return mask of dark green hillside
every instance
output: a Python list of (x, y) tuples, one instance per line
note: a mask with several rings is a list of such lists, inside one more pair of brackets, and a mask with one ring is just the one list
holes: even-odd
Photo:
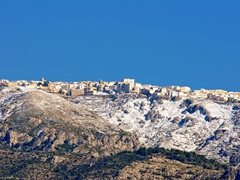
[(217, 161), (210, 159), (210, 160), (201, 155), (197, 155), (196, 153), (192, 152), (186, 152), (178, 150), (169, 150), (162, 148), (156, 147), (158, 148), (141, 148), (136, 151), (132, 152), (124, 151), (111, 156), (105, 157), (100, 159), (94, 163), (89, 164), (85, 164), (73, 167), (67, 164), (62, 164), (56, 167), (54, 171), (58, 173), (58, 178), (64, 177), (66, 178), (73, 179), (77, 178), (78, 179), (83, 179), (87, 177), (90, 178), (98, 178), (102, 177), (107, 178), (111, 178), (118, 177), (119, 171), (121, 171), (124, 167), (129, 165), (134, 162), (148, 161), (152, 156), (166, 158), (166, 159), (179, 161), (185, 164), (193, 165), (197, 167), (200, 166), (204, 169), (212, 170), (220, 173), (221, 174), (228, 169), (228, 165), (218, 163)]

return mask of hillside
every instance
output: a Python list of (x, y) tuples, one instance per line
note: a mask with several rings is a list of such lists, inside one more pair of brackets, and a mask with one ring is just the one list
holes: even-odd
[[(80, 96), (76, 98), (64, 98), (60, 94), (48, 93), (41, 90), (28, 87), (17, 88), (13, 87), (5, 87), (0, 92), (0, 163), (0, 178), (5, 179), (134, 179), (219, 179), (238, 179), (240, 173), (237, 167), (239, 162), (238, 139), (238, 122), (239, 104), (222, 104), (208, 100), (192, 99), (160, 99), (154, 96), (143, 98), (129, 94), (123, 94), (115, 98), (101, 96)], [(221, 154), (217, 151), (219, 146), (224, 149), (225, 154)], [(224, 162), (236, 166), (230, 168), (226, 165), (218, 162)], [(151, 147), (160, 146), (165, 148), (146, 148), (142, 146)], [(196, 132), (200, 133), (197, 139), (193, 136)], [(207, 155), (208, 159), (193, 152), (200, 154)], [(226, 143), (226, 138), (231, 138), (231, 142)], [(214, 137), (210, 136), (212, 132)]]
[(133, 95), (125, 93), (120, 95), (115, 98), (100, 98), (96, 96), (80, 96), (73, 99), (73, 101), (81, 107), (87, 108), (97, 113), (104, 118), (109, 120), (109, 122), (116, 125), (125, 130), (136, 134), (139, 138), (142, 144), (148, 147), (160, 146), (166, 148), (172, 148), (187, 151), (193, 151), (232, 165), (239, 166), (240, 160), (240, 141), (239, 137), (240, 131), (240, 107), (239, 103), (225, 103), (214, 101), (209, 99), (191, 98), (175, 98), (151, 96), (143, 98), (137, 95)]
[(29, 88), (21, 88), (21, 90), (17, 90), (9, 88), (5, 88), (0, 95), (0, 107), (1, 111), (0, 116), (0, 152), (1, 164), (5, 164), (0, 169), (1, 176), (8, 177), (25, 177), (38, 179), (44, 177), (48, 179), (44, 174), (54, 178), (57, 173), (53, 172), (55, 166), (59, 163), (64, 163), (72, 166), (80, 164), (84, 162), (95, 162), (99, 158), (117, 153), (124, 150), (131, 151), (138, 149), (140, 146), (138, 139), (133, 135), (120, 129), (116, 126), (101, 118), (97, 114), (81, 108), (75, 104), (64, 99), (54, 94), (47, 93), (43, 91)]

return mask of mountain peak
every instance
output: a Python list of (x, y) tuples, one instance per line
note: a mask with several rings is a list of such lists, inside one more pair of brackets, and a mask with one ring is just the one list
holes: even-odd
[[(10, 93), (6, 93), (4, 97), (2, 97), (0, 106), (2, 110), (1, 119), (1, 138), (11, 145), (15, 146), (19, 149), (23, 148), (30, 150), (34, 148), (39, 148), (45, 151), (55, 151), (57, 146), (65, 144), (71, 146), (71, 151), (76, 152), (83, 152), (87, 151), (87, 146), (91, 146), (97, 154), (107, 154), (117, 152), (120, 150), (132, 150), (139, 147), (139, 142), (134, 135), (124, 132), (116, 126), (111, 124), (106, 120), (100, 117), (95, 113), (80, 107), (76, 104), (54, 94), (47, 93), (43, 91), (34, 89), (32, 90), (27, 89), (20, 92)], [(122, 142), (122, 140), (126, 138), (130, 141)], [(27, 147), (29, 143), (31, 146)]]

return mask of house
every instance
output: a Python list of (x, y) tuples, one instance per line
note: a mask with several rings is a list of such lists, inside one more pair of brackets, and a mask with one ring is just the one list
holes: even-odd
[(123, 92), (130, 93), (132, 90), (134, 86), (134, 84), (130, 83), (126, 84), (125, 82), (122, 86), (122, 89), (121, 89)]
[(70, 94), (71, 96), (75, 96), (84, 95), (84, 89), (73, 89), (75, 90), (70, 90)]
[(188, 95), (184, 92), (178, 92), (178, 97), (186, 97)]
[(10, 81), (6, 79), (2, 79), (0, 82), (4, 83), (8, 83)]
[(17, 86), (18, 84), (18, 82), (9, 82), (7, 83), (9, 87), (13, 86)]
[(120, 81), (126, 84), (134, 84), (135, 80), (136, 79), (133, 79), (125, 78)]
[(174, 97), (178, 97), (179, 93), (177, 92), (179, 91), (169, 90), (167, 94), (169, 95), (167, 96)]
[(141, 91), (141, 89), (142, 87), (140, 83), (135, 83), (133, 88), (133, 92), (135, 92), (139, 94)]
[(102, 92), (104, 89), (105, 85), (103, 84), (99, 84), (97, 87), (97, 91), (98, 91)]
[(84, 90), (84, 94), (88, 94), (90, 92), (90, 88), (89, 87), (85, 87)]
[(98, 91), (95, 90), (91, 91), (85, 92), (85, 95), (96, 95), (98, 93), (96, 92)]
[(162, 87), (160, 91), (162, 94), (166, 94), (167, 92), (167, 88), (163, 87), (163, 89)]
[(4, 87), (8, 86), (8, 83), (4, 82), (0, 82), (0, 89)]
[(184, 87), (181, 87), (179, 91), (182, 92), (190, 92), (191, 90), (191, 88), (186, 86), (182, 86)]
[(132, 90), (134, 86), (135, 85), (131, 83), (131, 84), (123, 82), (118, 82), (117, 85), (117, 89), (118, 91), (122, 91), (128, 93), (130, 93)]
[(122, 82), (118, 82), (117, 85), (117, 90), (122, 91), (126, 93), (128, 93), (132, 92), (133, 89), (135, 85), (135, 79), (134, 79), (125, 78), (120, 81)]

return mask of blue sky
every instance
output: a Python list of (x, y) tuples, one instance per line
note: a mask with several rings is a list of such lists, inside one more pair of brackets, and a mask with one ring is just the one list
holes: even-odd
[(0, 2), (0, 79), (18, 80), (22, 79), (31, 80), (38, 80), (42, 77), (51, 81), (73, 81), (88, 80), (97, 81), (101, 79), (108, 81), (118, 81), (125, 77), (132, 78), (143, 84), (149, 84), (162, 86), (173, 85), (188, 86), (194, 89), (204, 88), (209, 89), (224, 89), (230, 91), (240, 91), (240, 1), (213, 0), (209, 1), (187, 1), (133, 0), (129, 1), (125, 0), (106, 0), (98, 1), (89, 0), (53, 1), (43, 0), (39, 1), (25, 0), (5, 0)]

